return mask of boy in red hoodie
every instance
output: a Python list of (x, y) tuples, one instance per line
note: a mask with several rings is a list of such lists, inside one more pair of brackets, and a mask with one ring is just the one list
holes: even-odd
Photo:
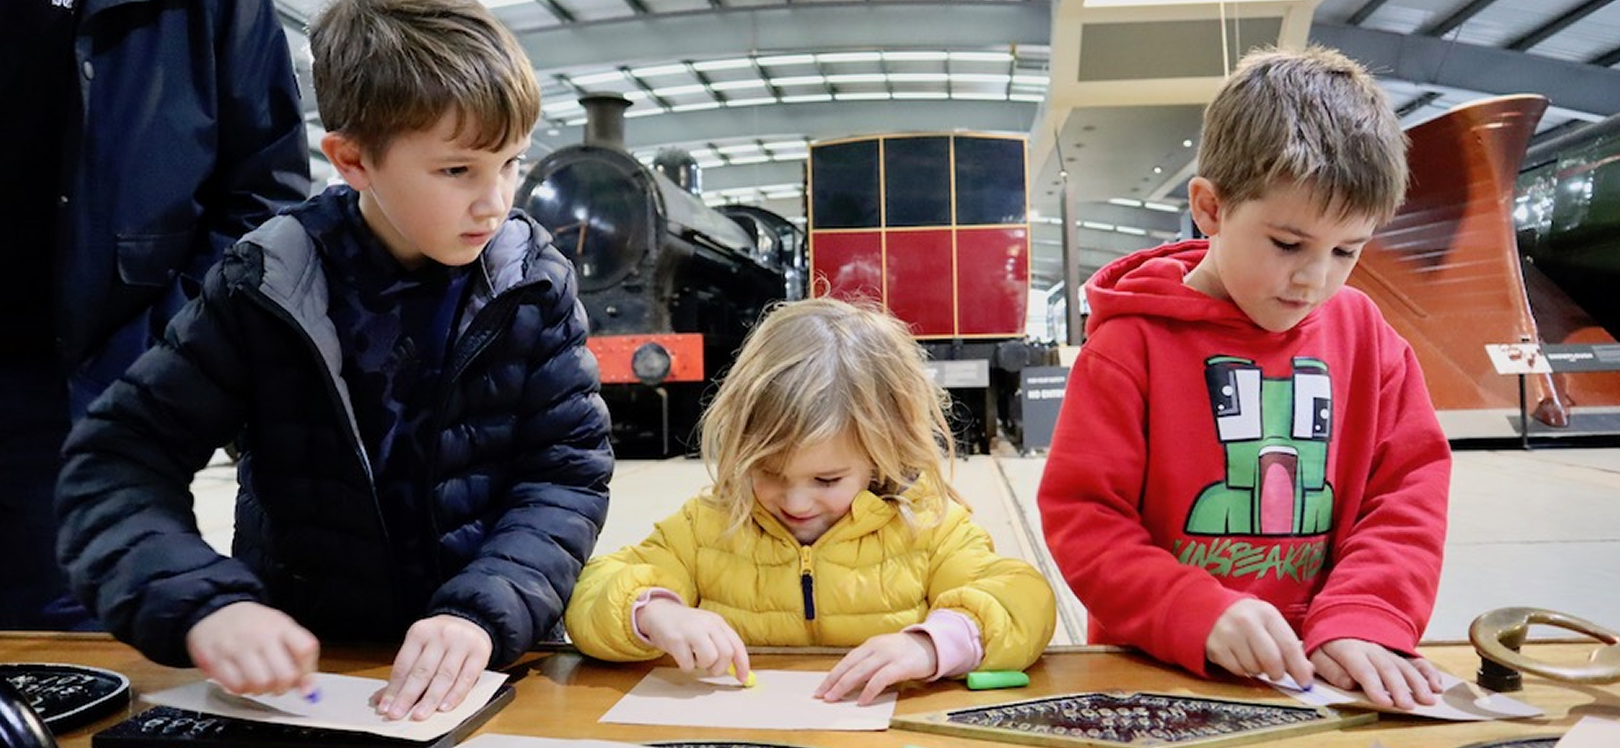
[(1069, 584), (1089, 610), (1091, 642), (1130, 645), (1205, 676), (1211, 664), (1240, 675), (1290, 676), (1304, 686), (1317, 677), (1386, 705), (1433, 704), (1440, 686), (1435, 668), (1414, 651), (1433, 608), (1441, 563), (1451, 458), (1412, 350), (1363, 293), (1343, 286), (1375, 229), (1395, 214), (1406, 186), (1405, 136), (1377, 83), (1355, 62), (1329, 49), (1302, 51), (1265, 50), (1246, 56), (1205, 111), (1198, 175), (1188, 187), (1191, 215), (1207, 238), (1167, 245), (1129, 255), (1104, 267), (1087, 283), (1088, 339), (1076, 362), (1038, 497), (1047, 541)]

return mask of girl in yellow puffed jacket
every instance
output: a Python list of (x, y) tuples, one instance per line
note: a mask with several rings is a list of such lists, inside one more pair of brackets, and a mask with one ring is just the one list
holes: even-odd
[(1055, 600), (1048, 582), (1028, 563), (997, 556), (987, 532), (975, 525), (939, 469), (954, 445), (942, 408), (945, 396), (926, 373), (923, 354), (901, 322), (883, 312), (823, 298), (780, 304), (753, 330), (703, 420), (702, 452), (714, 485), (659, 524), (642, 544), (590, 560), (580, 577), (565, 616), (569, 636), (584, 654), (613, 661), (648, 660), (667, 652), (683, 670), (721, 674), (731, 665), (743, 681), (750, 674), (746, 646), (854, 646), (821, 683), (815, 695), (833, 702), (860, 688), (860, 703), (868, 703), (887, 687), (900, 681), (957, 676), (975, 669), (1024, 669), (1038, 657), (1054, 632)]

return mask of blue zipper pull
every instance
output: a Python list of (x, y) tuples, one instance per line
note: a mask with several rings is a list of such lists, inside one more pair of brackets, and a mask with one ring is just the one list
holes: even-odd
[(807, 546), (801, 546), (801, 582), (805, 619), (809, 621), (815, 619), (814, 585), (811, 563), (811, 549)]

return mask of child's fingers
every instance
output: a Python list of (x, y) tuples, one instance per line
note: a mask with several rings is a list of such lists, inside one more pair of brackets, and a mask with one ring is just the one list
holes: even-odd
[(1314, 668), (1306, 654), (1302, 643), (1285, 620), (1279, 617), (1267, 625), (1272, 637), (1272, 643), (1277, 648), (1280, 659), (1280, 669), (1277, 673), (1267, 670), (1268, 676), (1275, 677), (1284, 673), (1302, 688), (1309, 687), (1314, 679)]
[(861, 706), (869, 705), (888, 687), (906, 679), (901, 665), (895, 662), (891, 662), (876, 670), (867, 681), (857, 702)]
[(1414, 679), (1417, 673), (1401, 658), (1387, 652), (1384, 656), (1375, 657), (1373, 665), (1378, 674), (1379, 685), (1385, 693), (1390, 704), (1400, 709), (1409, 710), (1415, 706), (1411, 685), (1406, 672), (1411, 672)]
[(729, 653), (722, 653), (712, 633), (705, 632), (703, 636), (696, 637), (692, 643), (694, 666), (710, 675), (717, 675), (723, 673), (728, 660)]
[(666, 652), (674, 659), (677, 666), (682, 672), (690, 673), (694, 671), (695, 667), (695, 663), (693, 654), (690, 645), (684, 642), (680, 642)]
[(818, 686), (813, 693), (813, 697), (822, 698), (827, 695), (836, 684), (842, 679), (844, 674), (853, 666), (853, 659), (856, 653), (851, 652), (839, 661)]
[(822, 686), (817, 689), (817, 695), (825, 701), (832, 702), (840, 701), (849, 692), (868, 680), (873, 669), (871, 653), (867, 650), (859, 648), (846, 656), (825, 679)]
[(728, 627), (727, 633), (732, 645), (732, 650), (729, 662), (739, 682), (744, 683), (748, 682), (751, 671), (750, 661), (746, 646), (735, 632)]
[(440, 661), (424, 692), (411, 713), (412, 719), (421, 721), (440, 711), (457, 679), (465, 661), (465, 655), (458, 657), (453, 653), (447, 653), (446, 657)]
[(407, 635), (407, 641), (393, 669), (390, 680), (391, 699), (386, 694), (383, 701), (387, 703), (383, 708), (388, 719), (396, 720), (401, 719), (414, 707), (437, 671), (439, 662), (443, 656), (437, 641), (430, 640), (426, 645), (414, 641)]
[(1347, 690), (1356, 688), (1356, 682), (1335, 658), (1318, 649), (1318, 655), (1312, 659), (1316, 676), (1333, 686)]
[(465, 659), (448, 692), (442, 700), (440, 706), (441, 711), (452, 710), (462, 703), (480, 678), (483, 669), (488, 663), (488, 655), (481, 657), (469, 656)]
[(246, 681), (241, 671), (233, 658), (223, 657), (211, 660), (209, 665), (202, 668), (204, 675), (218, 683), (222, 688), (231, 693), (243, 693), (246, 686)]
[(1437, 695), (1445, 692), (1445, 686), (1442, 680), (1439, 669), (1426, 659), (1419, 657), (1409, 661), (1418, 670), (1429, 686), (1432, 693)]
[(1430, 677), (1430, 673), (1418, 664), (1427, 665), (1426, 661), (1420, 659), (1410, 660), (1403, 659), (1403, 672), (1407, 678), (1407, 682), (1413, 699), (1417, 704), (1432, 705), (1438, 701), (1437, 696), (1443, 689), (1433, 686)]

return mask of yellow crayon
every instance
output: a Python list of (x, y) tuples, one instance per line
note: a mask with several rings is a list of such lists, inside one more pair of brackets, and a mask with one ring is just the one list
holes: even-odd
[[(745, 688), (753, 688), (756, 684), (756, 674), (751, 670), (746, 681), (739, 680)], [(727, 673), (736, 679), (737, 675), (735, 664), (728, 665)]]

